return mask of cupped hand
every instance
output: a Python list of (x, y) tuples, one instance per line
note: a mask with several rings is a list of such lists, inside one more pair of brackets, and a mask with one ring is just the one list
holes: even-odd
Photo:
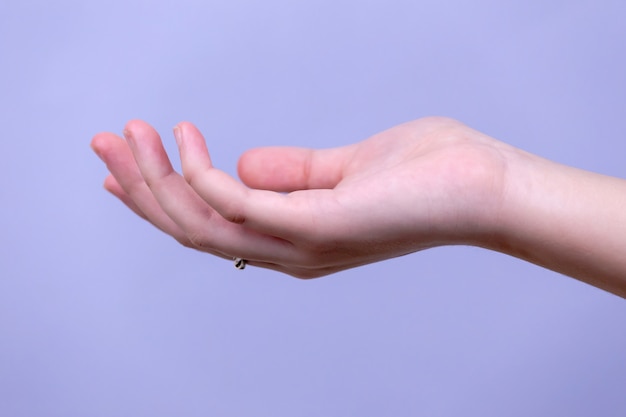
[(286, 147), (267, 147), (250, 150), (241, 157), (237, 168), (241, 182), (213, 166), (203, 136), (192, 124), (183, 122), (174, 129), (182, 164), (182, 175), (174, 171), (156, 131), (142, 121), (129, 122), (124, 131), (125, 139), (110, 133), (97, 134), (92, 141), (92, 148), (106, 164), (111, 174), (105, 179), (105, 187), (137, 214), (183, 244), (227, 259), (244, 258), (252, 265), (277, 270), (300, 278), (311, 278), (441, 245), (454, 244), (482, 244), (491, 236), (505, 187), (507, 146), (456, 121), (442, 118), (426, 118), (398, 126), (354, 145), (320, 150)]

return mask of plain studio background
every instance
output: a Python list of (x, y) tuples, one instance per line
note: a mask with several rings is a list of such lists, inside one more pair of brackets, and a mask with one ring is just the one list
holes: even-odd
[(204, 131), (215, 163), (233, 174), (239, 154), (250, 147), (281, 144), (326, 147), (356, 142), (401, 122), (428, 115), (449, 115), (504, 141), (559, 162), (626, 178), (624, 121), (626, 114), (626, 4), (622, 1), (414, 1), (317, 0), (313, 1), (3, 1), (0, 7), (1, 236), (0, 291), (0, 416), (626, 416), (626, 302), (618, 297), (504, 255), (466, 247), (436, 249), (306, 282), (255, 268), (239, 272), (229, 262), (183, 248), (135, 216), (100, 187), (106, 170), (88, 148), (90, 138), (101, 130), (121, 131), (127, 119), (142, 118), (154, 124), (162, 133), (174, 161), (178, 159), (170, 129), (180, 120), (192, 120)]

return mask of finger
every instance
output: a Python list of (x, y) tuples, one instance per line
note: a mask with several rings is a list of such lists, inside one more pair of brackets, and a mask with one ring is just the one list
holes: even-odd
[(130, 121), (123, 131), (142, 179), (163, 211), (184, 231), (193, 230), (198, 223), (198, 219), (209, 220), (214, 216), (214, 211), (194, 195), (185, 182), (180, 180), (178, 174), (174, 171), (157, 132), (150, 126), (140, 121)]
[(181, 175), (175, 172), (164, 149), (158, 133), (151, 126), (139, 121), (133, 121), (128, 124), (124, 132), (142, 176), (161, 208), (187, 235), (194, 246), (205, 251), (214, 251), (248, 259), (274, 262), (283, 261), (291, 256), (292, 247), (288, 242), (247, 229), (226, 220), (200, 197)]
[(249, 189), (228, 174), (213, 167), (202, 134), (190, 123), (181, 123), (175, 130), (180, 153), (183, 172), (186, 180), (196, 193), (223, 217), (230, 222), (244, 225), (259, 232), (279, 237), (291, 241), (311, 232), (317, 222), (315, 217), (324, 215), (324, 209), (317, 209), (327, 201), (331, 190), (320, 190), (308, 191), (306, 195), (285, 195), (272, 191)]
[(129, 208), (148, 220), (159, 229), (172, 236), (183, 244), (187, 244), (186, 235), (170, 217), (163, 211), (145, 182), (139, 170), (132, 154), (126, 142), (118, 136), (111, 133), (103, 133), (95, 136), (92, 141), (91, 146), (99, 157), (104, 161), (115, 180), (109, 178), (105, 182), (105, 188), (122, 200)]
[(104, 188), (120, 200), (130, 209), (137, 215), (145, 220), (149, 221), (148, 217), (143, 213), (139, 207), (125, 191), (121, 185), (117, 181), (113, 175), (110, 175), (105, 178), (104, 184)]
[[(104, 186), (106, 190), (110, 192), (123, 202), (123, 203), (140, 217), (146, 220), (154, 225), (154, 224), (141, 210), (119, 184), (113, 175), (109, 175), (105, 180)], [(185, 234), (181, 231), (180, 234), (181, 238), (176, 239), (180, 242), (189, 247), (193, 247), (193, 245), (187, 238)], [(219, 257), (226, 259), (232, 259), (232, 256), (213, 250), (207, 250), (207, 252)]]
[(343, 169), (352, 152), (352, 147), (347, 147), (319, 150), (291, 147), (268, 147), (249, 150), (241, 156), (238, 165), (238, 175), (245, 184), (251, 188), (284, 192), (308, 189), (325, 189), (334, 188), (343, 177)]

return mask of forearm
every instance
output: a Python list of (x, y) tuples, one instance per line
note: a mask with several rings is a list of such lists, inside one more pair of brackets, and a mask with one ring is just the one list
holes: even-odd
[(495, 237), (486, 244), (491, 248), (529, 261), (578, 279), (626, 298), (626, 180), (605, 176), (558, 164), (517, 150), (512, 154), (506, 175), (506, 185), (497, 222)]

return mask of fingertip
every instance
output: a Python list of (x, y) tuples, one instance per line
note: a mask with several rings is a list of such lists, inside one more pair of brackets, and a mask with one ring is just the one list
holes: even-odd
[(190, 133), (196, 133), (201, 135), (199, 131), (196, 126), (192, 123), (187, 121), (182, 121), (173, 126), (173, 131), (176, 142), (179, 147), (183, 146), (183, 141), (186, 136)]
[(195, 125), (192, 122), (186, 121), (183, 120), (176, 125), (176, 127), (187, 129), (188, 128), (192, 128), (197, 129)]
[(200, 130), (196, 125), (191, 122), (187, 121), (182, 121), (175, 126), (175, 134), (177, 133), (180, 137), (176, 140), (184, 140), (186, 144), (186, 142), (190, 141), (194, 143), (199, 144), (206, 147), (206, 142), (204, 136)]
[(261, 168), (259, 162), (259, 156), (260, 150), (257, 148), (253, 149), (247, 150), (239, 157), (237, 164), (237, 173), (242, 182), (248, 186), (253, 188), (257, 188), (260, 182)]
[(102, 138), (102, 134), (97, 134), (91, 139), (90, 143), (90, 147), (95, 154), (101, 159), (103, 159)]
[(199, 169), (204, 169), (212, 166), (211, 158), (209, 154), (207, 145), (204, 137), (200, 131), (193, 123), (184, 121), (177, 124), (174, 128), (174, 133), (179, 150), (182, 165), (183, 173), (187, 180), (193, 173)]
[(127, 122), (122, 132), (125, 139), (133, 146), (135, 139), (140, 139), (145, 137), (150, 138), (160, 138), (159, 134), (153, 126), (146, 122), (142, 120), (138, 119), (134, 119)]
[(308, 172), (312, 150), (303, 148), (287, 147), (263, 147), (249, 150), (242, 154), (238, 162), (237, 169), (240, 179), (248, 186), (252, 188), (283, 192), (287, 192), (306, 188)]
[(253, 149), (249, 149), (244, 151), (240, 156), (237, 163), (237, 170), (239, 174), (246, 171), (250, 167), (251, 163), (255, 163), (255, 154), (259, 150), (255, 148)]
[(99, 158), (103, 160), (106, 154), (108, 149), (112, 146), (110, 145), (113, 140), (118, 139), (118, 136), (112, 133), (106, 132), (102, 132), (93, 136), (90, 142), (90, 147)]
[(122, 188), (117, 181), (113, 175), (108, 175), (105, 179), (103, 183), (103, 188), (107, 191), (114, 195), (119, 196), (120, 191), (122, 191)]
[(92, 148), (99, 145), (104, 139), (108, 134), (107, 132), (99, 132), (93, 136), (90, 142), (90, 145)]
[(146, 122), (142, 120), (138, 119), (130, 119), (125, 125), (124, 130), (129, 130), (142, 129), (147, 127), (150, 128), (151, 126)]

